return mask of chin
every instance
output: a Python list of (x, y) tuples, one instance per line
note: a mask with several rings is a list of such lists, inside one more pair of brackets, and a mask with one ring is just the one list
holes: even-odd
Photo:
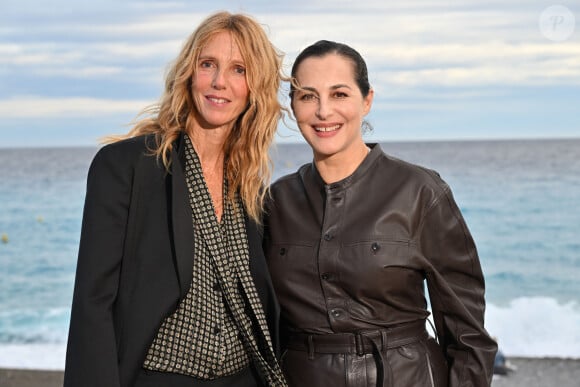
[(331, 156), (335, 154), (339, 151), (339, 147), (319, 146), (314, 146), (313, 149), (314, 153), (320, 156), (324, 156), (326, 157)]

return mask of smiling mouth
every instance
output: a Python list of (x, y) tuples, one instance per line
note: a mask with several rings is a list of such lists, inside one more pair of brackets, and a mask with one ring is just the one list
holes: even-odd
[(315, 131), (320, 132), (330, 132), (338, 130), (341, 126), (341, 124), (337, 124), (337, 125), (321, 127), (322, 126), (314, 126)]
[(226, 99), (222, 98), (210, 97), (206, 97), (208, 100), (214, 103), (219, 104), (224, 104), (228, 102), (230, 102)]

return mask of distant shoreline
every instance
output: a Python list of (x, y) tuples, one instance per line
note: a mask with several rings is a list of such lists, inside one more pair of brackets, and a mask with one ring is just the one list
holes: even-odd
[[(455, 138), (413, 139), (378, 139), (368, 136), (362, 138), (369, 143), (392, 144), (413, 144), (452, 143), (475, 143), (514, 142), (529, 142), (562, 141), (580, 141), (580, 137), (524, 137), (520, 138), (516, 137), (510, 138)], [(96, 142), (93, 144), (84, 144), (52, 145), (22, 145), (0, 146), (0, 151), (13, 150), (59, 149), (63, 150), (72, 149), (97, 149), (104, 145)], [(299, 138), (298, 140), (280, 141), (281, 140), (274, 141), (273, 145), (277, 146), (292, 145), (302, 145), (306, 146), (307, 144), (303, 139)]]
[[(518, 387), (541, 386), (576, 387), (580, 378), (580, 359), (546, 357), (542, 358), (522, 357), (508, 358), (511, 365), (515, 366), (516, 370), (507, 376), (494, 375), (492, 387)], [(63, 370), (41, 370), (0, 368), (0, 386), (7, 387), (61, 387), (63, 383)]]

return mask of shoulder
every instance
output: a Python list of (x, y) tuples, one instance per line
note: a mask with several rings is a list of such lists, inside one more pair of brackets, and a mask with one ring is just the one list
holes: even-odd
[(297, 171), (283, 176), (274, 181), (270, 187), (271, 192), (274, 194), (277, 192), (284, 191), (290, 189), (295, 189), (302, 186), (302, 176), (307, 173), (312, 169), (312, 163), (302, 165)]
[(421, 202), (424, 209), (428, 209), (445, 199), (452, 196), (451, 189), (447, 183), (436, 170), (394, 157), (383, 152), (381, 156), (377, 160), (379, 167), (375, 169), (381, 176), (382, 185), (383, 184), (395, 187), (400, 192), (405, 192), (409, 195), (415, 197)]
[(385, 169), (391, 174), (397, 177), (400, 184), (411, 185), (417, 187), (424, 187), (437, 192), (441, 192), (449, 190), (449, 186), (440, 175), (437, 171), (428, 167), (420, 165), (394, 157), (383, 152), (382, 156), (377, 160), (381, 165), (381, 169)]
[(106, 163), (113, 163), (120, 167), (125, 166), (133, 166), (139, 163), (143, 160), (156, 160), (157, 158), (154, 153), (156, 148), (155, 137), (154, 135), (141, 135), (105, 145), (97, 152), (93, 160), (93, 164)]
[(140, 165), (153, 163), (158, 164), (156, 155), (154, 154), (155, 146), (155, 140), (154, 135), (144, 135), (123, 140), (105, 145), (98, 150), (92, 161), (89, 172), (93, 174), (96, 173), (104, 173), (125, 174), (130, 173)]
[(289, 185), (295, 184), (299, 179), (299, 172), (297, 171), (283, 176), (274, 181), (271, 186), (273, 189)]
[(155, 135), (143, 135), (122, 140), (105, 145), (97, 152), (95, 159), (104, 158), (114, 158), (120, 161), (123, 160), (128, 160), (137, 158), (143, 155), (152, 154), (152, 152), (155, 148)]

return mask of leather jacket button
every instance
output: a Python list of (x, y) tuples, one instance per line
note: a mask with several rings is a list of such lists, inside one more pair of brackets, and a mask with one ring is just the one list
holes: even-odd
[(332, 317), (337, 318), (341, 317), (342, 315), (342, 314), (341, 310), (337, 309), (333, 309), (332, 311), (331, 309), (331, 313)]
[(379, 251), (380, 249), (380, 245), (378, 243), (374, 242), (371, 246), (372, 251), (375, 253)]
[(327, 241), (328, 241), (332, 240), (333, 236), (331, 234), (327, 233), (324, 236), (324, 240)]
[(321, 275), (321, 278), (324, 280), (329, 280), (330, 278), (330, 274), (326, 273), (325, 273)]
[(280, 247), (279, 254), (281, 255), (285, 255), (286, 251), (286, 250), (283, 246), (281, 249)]

